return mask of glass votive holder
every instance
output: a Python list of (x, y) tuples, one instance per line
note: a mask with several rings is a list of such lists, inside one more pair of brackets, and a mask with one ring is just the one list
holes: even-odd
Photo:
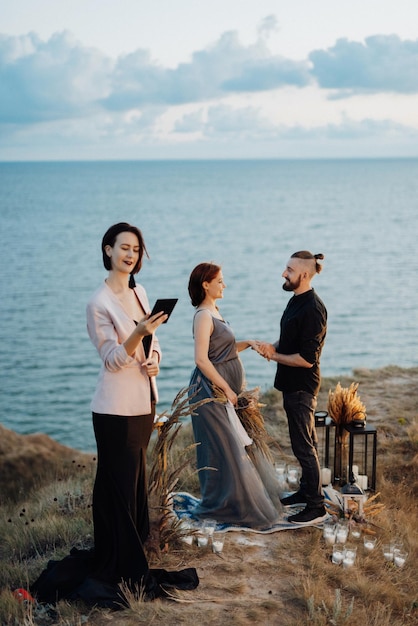
[(346, 546), (344, 552), (343, 561), (343, 567), (345, 568), (349, 568), (354, 566), (356, 558), (357, 551), (357, 547), (355, 546)]
[(362, 532), (362, 530), (359, 524), (355, 523), (353, 527), (352, 525), (350, 528), (350, 537), (355, 540), (356, 540), (360, 539)]
[(280, 485), (282, 486), (286, 483), (286, 479), (287, 465), (285, 462), (280, 462), (275, 464), (275, 470), (277, 479)]
[(335, 524), (331, 521), (327, 522), (324, 522), (323, 527), (323, 536), (324, 540), (327, 545), (334, 545), (336, 541), (336, 524)]
[(295, 466), (288, 466), (287, 471), (287, 481), (289, 485), (289, 487), (297, 487), (299, 482), (299, 468)]
[(197, 543), (198, 547), (207, 547), (209, 540), (209, 539), (208, 535), (204, 532), (201, 531), (197, 533)]
[(194, 539), (194, 532), (195, 526), (190, 520), (186, 519), (182, 519), (179, 525), (180, 535), (180, 539), (185, 543), (192, 546)]
[(279, 462), (275, 463), (275, 468), (276, 474), (279, 478), (282, 477), (283, 477), (284, 480), (286, 478), (287, 464), (284, 462)]
[(366, 552), (370, 552), (373, 551), (376, 545), (377, 540), (376, 536), (368, 534), (365, 534), (363, 538), (363, 542), (364, 548)]
[(404, 545), (402, 541), (398, 539), (394, 539), (396, 540), (391, 541), (392, 548), (394, 553), (399, 550), (404, 550)]
[(385, 560), (389, 562), (393, 562), (394, 555), (394, 551), (393, 544), (389, 543), (385, 544), (383, 544), (383, 555)]
[(205, 519), (203, 522), (202, 526), (202, 530), (208, 537), (212, 537), (216, 528), (216, 521), (211, 519)]
[(347, 523), (343, 522), (339, 522), (337, 525), (336, 534), (336, 539), (337, 543), (344, 544), (346, 543), (348, 536), (348, 531), (349, 531)]
[(331, 561), (332, 559), (332, 563), (339, 565), (342, 564), (344, 557), (345, 551), (345, 547), (341, 544), (334, 544), (333, 547)]
[(404, 565), (406, 561), (408, 554), (404, 549), (400, 549), (398, 548), (394, 550), (393, 555), (393, 561), (396, 566), (400, 568), (402, 568)]
[(222, 552), (223, 550), (225, 539), (225, 533), (218, 532), (214, 532), (212, 538), (212, 549), (213, 553), (218, 554)]

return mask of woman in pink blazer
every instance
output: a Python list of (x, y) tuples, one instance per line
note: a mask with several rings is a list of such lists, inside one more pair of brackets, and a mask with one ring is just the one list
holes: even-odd
[(146, 249), (140, 229), (125, 223), (118, 223), (109, 228), (102, 240), (103, 261), (109, 276), (90, 299), (87, 306), (87, 324), (89, 335), (103, 361), (95, 393), (91, 404), (98, 455), (98, 463), (93, 495), (94, 550), (79, 550), (74, 548), (68, 556), (57, 562), (51, 562), (31, 588), (39, 601), (53, 603), (60, 599), (81, 599), (88, 604), (117, 609), (129, 603), (119, 584), (124, 581), (132, 591), (143, 590), (148, 599), (168, 595), (164, 586), (193, 589), (200, 583), (195, 568), (187, 568), (178, 572), (167, 572), (162, 569), (150, 569), (142, 546), (149, 533), (146, 470), (146, 452), (153, 426), (156, 397), (155, 378), (159, 372), (160, 348), (154, 332), (168, 317), (162, 313), (150, 316), (150, 308), (144, 287), (135, 286), (133, 275), (139, 272)]
[(148, 568), (142, 545), (149, 533), (146, 472), (146, 452), (153, 426), (155, 412), (156, 388), (152, 383), (159, 372), (160, 348), (154, 333), (158, 326), (168, 318), (162, 313), (149, 317), (150, 309), (146, 293), (142, 286), (136, 286), (132, 276), (139, 272), (146, 249), (140, 229), (125, 223), (118, 223), (109, 228), (103, 237), (102, 248), (104, 266), (109, 272), (107, 278), (90, 299), (87, 306), (87, 326), (89, 335), (103, 362), (91, 406), (98, 453), (98, 463), (93, 495), (93, 510), (95, 553), (95, 565), (94, 578), (111, 583), (126, 581), (141, 582)]

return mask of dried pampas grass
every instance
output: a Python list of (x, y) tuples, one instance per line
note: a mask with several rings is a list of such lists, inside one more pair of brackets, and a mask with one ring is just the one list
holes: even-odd
[(207, 399), (192, 403), (193, 397), (197, 394), (190, 394), (190, 388), (184, 388), (177, 394), (171, 406), (171, 413), (164, 412), (159, 416), (155, 425), (158, 435), (151, 451), (152, 464), (149, 475), (148, 488), (150, 495), (154, 494), (157, 498), (160, 516), (159, 527), (159, 540), (160, 548), (167, 552), (170, 544), (178, 540), (182, 534), (182, 530), (172, 511), (171, 494), (174, 490), (184, 469), (189, 466), (196, 446), (195, 444), (189, 446), (177, 455), (177, 462), (173, 463), (173, 447), (182, 425), (182, 419), (190, 416), (200, 406), (211, 400)]
[(357, 394), (359, 383), (351, 383), (349, 387), (344, 389), (338, 381), (334, 391), (330, 390), (328, 397), (328, 412), (330, 416), (336, 424), (344, 425), (356, 420), (366, 420), (366, 406), (361, 402), (360, 398)]

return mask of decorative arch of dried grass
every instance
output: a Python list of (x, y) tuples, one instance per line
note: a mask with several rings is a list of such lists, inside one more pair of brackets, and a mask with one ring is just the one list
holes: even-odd
[(177, 457), (177, 462), (173, 461), (173, 447), (182, 425), (182, 420), (193, 415), (195, 410), (200, 406), (212, 400), (206, 399), (197, 402), (193, 402), (196, 393), (190, 393), (190, 388), (184, 388), (179, 391), (172, 403), (170, 412), (165, 411), (160, 415), (155, 425), (158, 434), (151, 452), (152, 464), (149, 472), (148, 487), (149, 493), (155, 495), (160, 516), (159, 525), (159, 539), (160, 549), (168, 551), (169, 544), (178, 540), (182, 534), (181, 523), (173, 513), (172, 508), (172, 495), (183, 471), (191, 465), (191, 459), (197, 444), (193, 444), (183, 449)]

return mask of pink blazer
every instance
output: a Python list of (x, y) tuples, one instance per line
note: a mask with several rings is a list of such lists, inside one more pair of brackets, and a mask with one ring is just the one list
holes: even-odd
[[(89, 300), (87, 306), (87, 325), (88, 333), (102, 360), (102, 365), (99, 375), (95, 392), (91, 404), (91, 410), (96, 413), (110, 414), (124, 416), (145, 415), (151, 412), (151, 381), (142, 365), (146, 358), (142, 342), (140, 342), (133, 356), (129, 356), (122, 344), (134, 330), (136, 324), (125, 311), (118, 298), (104, 281)], [(134, 290), (145, 312), (150, 312), (149, 302), (145, 290), (141, 285), (137, 285)], [(153, 336), (151, 351), (156, 351), (161, 359), (161, 352), (157, 337)]]

